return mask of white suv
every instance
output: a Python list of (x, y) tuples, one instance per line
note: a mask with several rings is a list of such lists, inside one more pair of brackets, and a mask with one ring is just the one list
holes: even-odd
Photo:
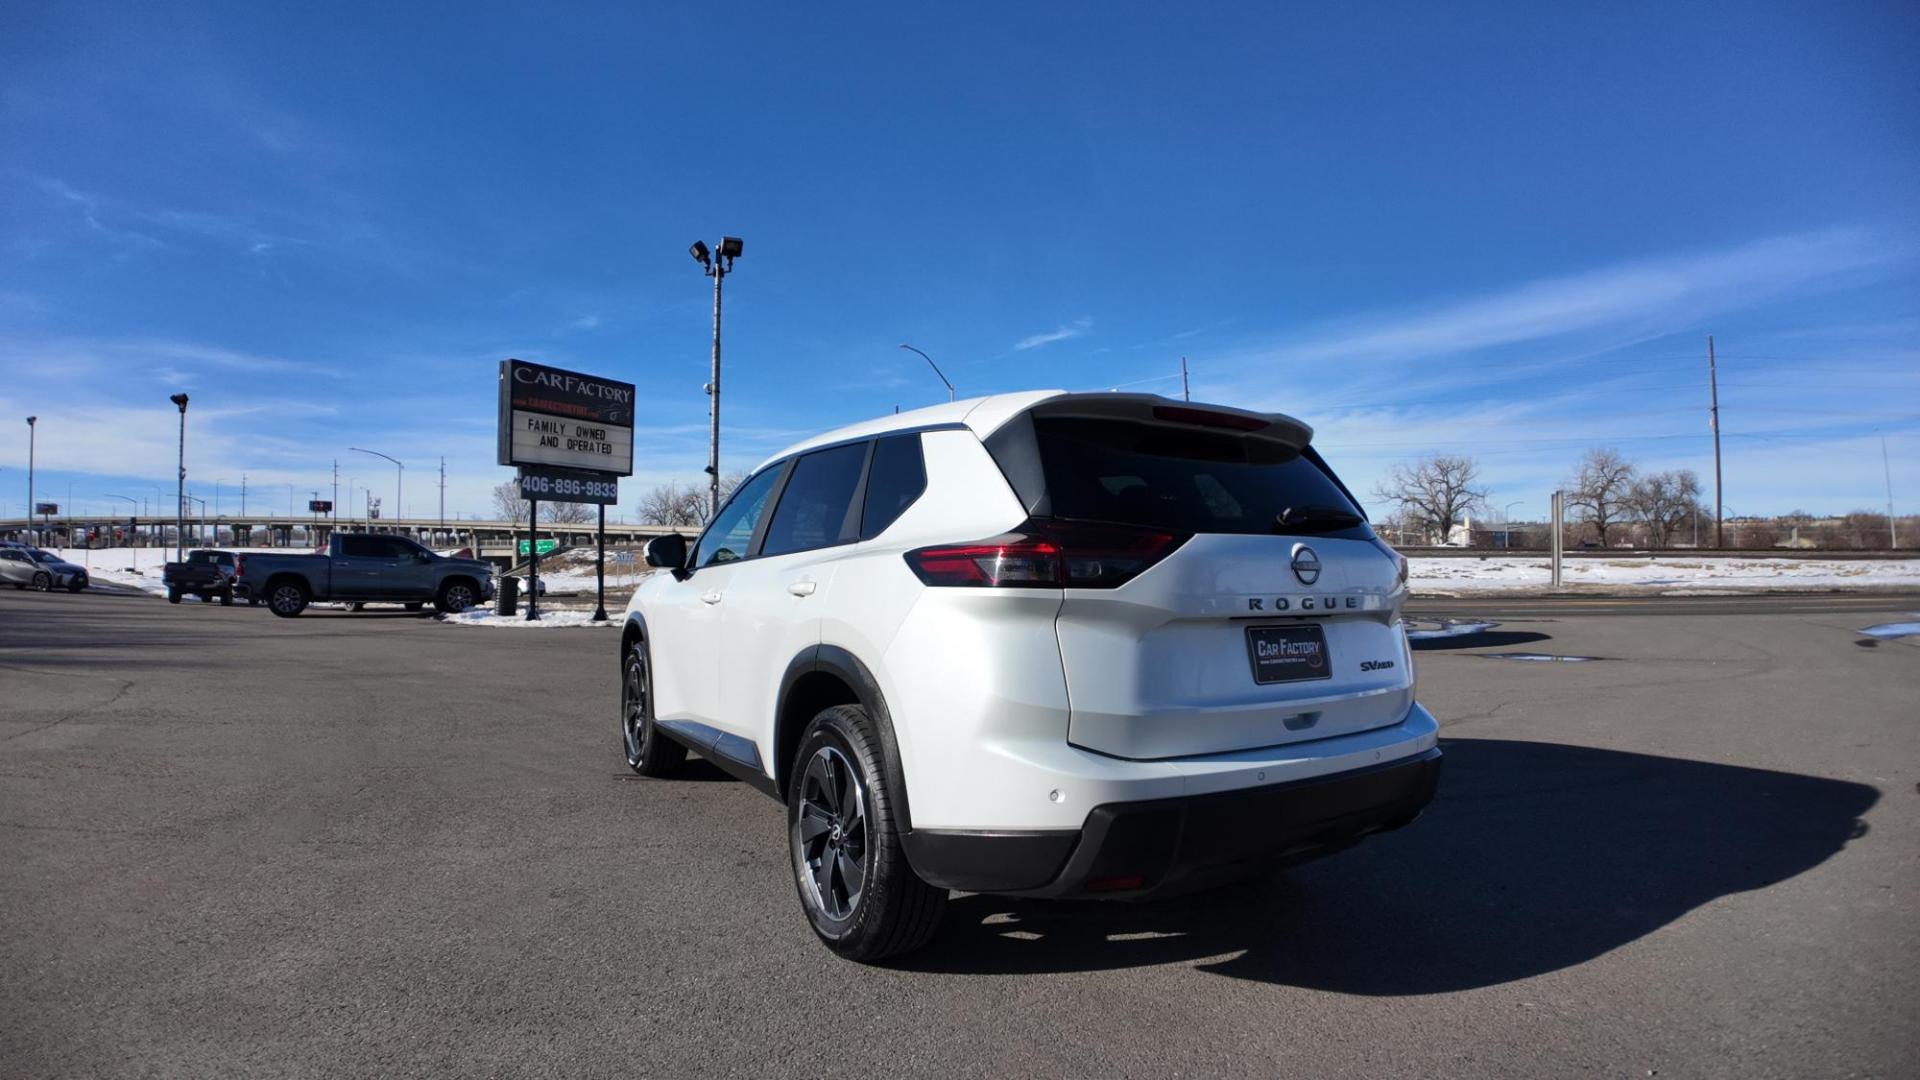
[(793, 873), (811, 926), (836, 953), (867, 961), (917, 948), (933, 936), (948, 890), (1041, 896), (1137, 898), (1189, 889), (1329, 852), (1412, 821), (1433, 796), (1439, 767), (1436, 720), (1414, 700), (1412, 660), (1401, 621), (1407, 562), (1370, 532), (1352, 497), (1309, 444), (1311, 428), (1290, 417), (1134, 394), (1051, 392), (1000, 395), (900, 414), (830, 432), (783, 451), (742, 482), (696, 542), (664, 536), (647, 545), (652, 574), (630, 601), (621, 649), (623, 730), (628, 765), (648, 777), (670, 774), (690, 749), (786, 803)]

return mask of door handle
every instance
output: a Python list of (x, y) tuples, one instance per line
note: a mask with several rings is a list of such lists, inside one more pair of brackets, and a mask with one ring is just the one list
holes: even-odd
[(804, 597), (812, 595), (816, 588), (816, 583), (812, 581), (797, 581), (789, 584), (788, 591), (796, 597)]
[(704, 593), (700, 598), (703, 602), (710, 605), (717, 604), (722, 600), (722, 593), (715, 591)]

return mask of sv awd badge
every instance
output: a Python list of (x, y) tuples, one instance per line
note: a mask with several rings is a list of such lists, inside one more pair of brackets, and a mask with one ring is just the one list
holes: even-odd
[(1360, 670), (1364, 672), (1391, 669), (1396, 666), (1396, 662), (1392, 660), (1368, 660), (1360, 663)]

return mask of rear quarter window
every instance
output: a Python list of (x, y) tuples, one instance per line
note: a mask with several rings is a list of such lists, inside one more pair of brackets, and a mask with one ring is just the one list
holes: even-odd
[[(1290, 507), (1333, 507), (1364, 517), (1330, 473), (1308, 455), (1268, 439), (1250, 438), (1240, 434), (1106, 418), (1036, 417), (1033, 426), (1049, 514), (1053, 517), (1134, 525), (1194, 533), (1270, 534), (1276, 531), (1276, 516)], [(1318, 531), (1315, 535), (1364, 539), (1371, 535), (1364, 523), (1350, 528)]]
[(926, 472), (919, 433), (883, 437), (877, 441), (870, 467), (859, 533), (861, 539), (870, 539), (885, 531), (926, 489)]

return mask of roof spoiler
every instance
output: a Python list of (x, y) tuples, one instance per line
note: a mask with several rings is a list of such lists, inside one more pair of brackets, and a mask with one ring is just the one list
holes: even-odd
[(1069, 416), (1122, 419), (1170, 426), (1209, 428), (1282, 443), (1296, 450), (1304, 449), (1312, 440), (1313, 430), (1307, 423), (1285, 414), (1256, 412), (1222, 405), (1175, 400), (1158, 395), (1131, 393), (1085, 393), (1061, 395), (1042, 401), (1025, 413), (1035, 417)]

